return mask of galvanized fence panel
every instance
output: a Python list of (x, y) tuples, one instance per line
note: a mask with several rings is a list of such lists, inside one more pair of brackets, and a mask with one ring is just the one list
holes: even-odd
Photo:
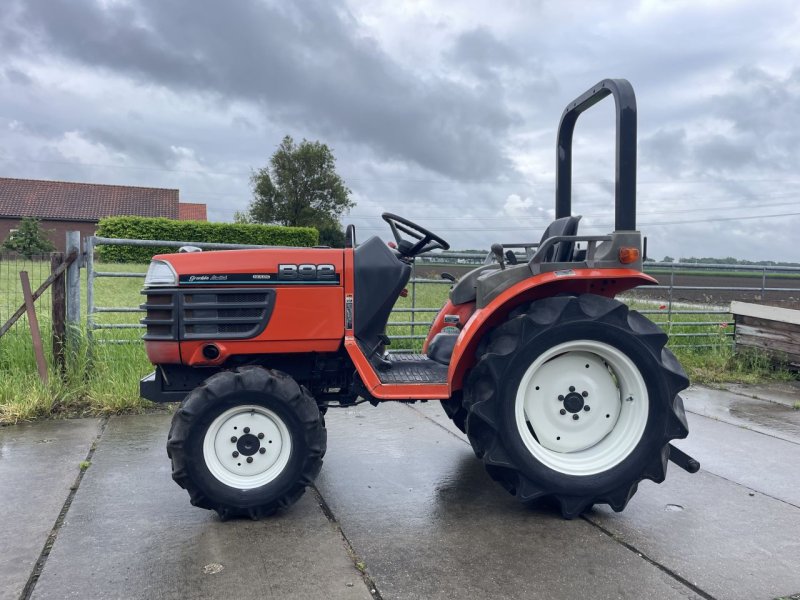
[[(800, 267), (785, 267), (676, 263), (646, 263), (645, 272), (659, 278), (660, 284), (634, 290), (625, 294), (621, 299), (652, 319), (670, 335), (672, 347), (708, 348), (730, 346), (733, 339), (733, 321), (729, 309), (730, 299), (774, 300), (800, 303)], [(467, 270), (486, 263), (488, 255), (471, 253), (447, 253), (421, 256), (414, 264), (407, 297), (399, 300), (392, 313), (387, 332), (393, 342), (392, 351), (406, 352), (419, 350), (436, 315), (447, 298), (451, 282), (433, 276), (449, 269)], [(87, 299), (87, 330), (99, 342), (126, 343), (138, 341), (141, 328), (138, 319), (142, 312), (136, 305), (107, 305), (97, 302), (97, 281), (116, 282), (119, 288), (128, 280), (143, 280), (145, 273), (127, 271), (105, 265), (99, 270), (95, 260), (95, 247), (105, 245), (159, 246), (176, 247), (190, 245), (208, 249), (261, 248), (265, 246), (120, 239), (92, 237), (86, 239)], [(689, 285), (682, 281), (687, 273), (713, 279), (720, 275), (741, 278), (743, 285)], [(137, 301), (139, 284), (135, 291)]]
[[(0, 253), (0, 325), (12, 316), (24, 301), (20, 277), (20, 271), (27, 271), (32, 289), (36, 288), (49, 277), (51, 272), (50, 253), (38, 254), (26, 257), (16, 253)], [(49, 326), (51, 310), (51, 293), (49, 287), (36, 301), (36, 310), (38, 319), (43, 327)], [(12, 330), (21, 327), (28, 328), (27, 316), (23, 316), (11, 326)]]
[[(124, 271), (122, 265), (114, 263), (103, 264), (103, 269), (99, 271), (95, 249), (99, 246), (167, 247), (176, 248), (188, 246), (211, 250), (249, 249), (266, 248), (271, 246), (239, 244), (153, 240), (136, 240), (90, 236), (84, 240), (85, 264), (87, 281), (86, 298), (86, 325), (87, 337), (91, 342), (117, 344), (138, 343), (140, 340), (139, 331), (145, 327), (139, 323), (139, 318), (145, 312), (137, 306), (99, 305), (97, 301), (98, 283), (104, 280), (117, 283), (120, 288), (125, 280), (135, 280), (143, 282), (146, 271)], [(130, 295), (131, 299), (137, 298), (142, 285), (140, 283)], [(147, 265), (140, 265), (145, 269)], [(105, 335), (98, 335), (101, 331)]]

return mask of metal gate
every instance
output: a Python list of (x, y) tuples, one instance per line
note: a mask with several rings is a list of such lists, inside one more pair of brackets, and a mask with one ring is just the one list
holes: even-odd
[[(731, 346), (733, 339), (733, 323), (729, 308), (730, 299), (760, 301), (771, 299), (800, 305), (800, 268), (790, 267), (727, 265), (684, 263), (646, 263), (645, 272), (659, 278), (660, 285), (636, 289), (620, 298), (653, 320), (670, 335), (670, 345), (674, 348), (707, 348)], [(147, 264), (132, 270), (129, 266), (97, 263), (96, 249), (101, 246), (178, 247), (189, 245), (205, 249), (231, 249), (262, 248), (266, 246), (107, 238), (94, 236), (84, 240), (87, 289), (86, 334), (92, 343), (139, 343), (139, 317), (143, 311), (138, 306), (140, 285), (132, 286), (127, 282), (143, 280)], [(467, 270), (485, 263), (486, 254), (449, 253), (422, 256), (415, 262), (406, 297), (399, 300), (392, 313), (387, 332), (393, 342), (392, 351), (408, 352), (419, 349), (435, 316), (446, 299), (451, 282), (436, 276), (447, 269)], [(119, 290), (127, 286), (129, 294), (102, 294), (107, 298), (114, 298), (114, 302), (107, 302), (98, 295), (98, 287), (103, 281), (111, 283)], [(704, 276), (711, 283), (739, 278), (744, 285), (686, 285), (687, 274), (703, 281)]]

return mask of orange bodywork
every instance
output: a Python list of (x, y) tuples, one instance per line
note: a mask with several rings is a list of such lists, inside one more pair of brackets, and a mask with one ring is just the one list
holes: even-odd
[(386, 384), (382, 383), (369, 361), (364, 355), (353, 336), (348, 336), (345, 340), (345, 347), (363, 383), (373, 397), (384, 400), (422, 399), (445, 399), (450, 397), (450, 387), (447, 383), (437, 384), (418, 384), (414, 383), (402, 384)]
[[(344, 331), (344, 307), (343, 288), (347, 279), (344, 267), (344, 249), (276, 249), (241, 250), (161, 255), (153, 258), (170, 263), (181, 279), (180, 288), (221, 287), (216, 281), (213, 285), (183, 281), (193, 275), (214, 274), (236, 275), (243, 274), (271, 274), (277, 272), (279, 264), (289, 262), (300, 264), (331, 264), (339, 278), (338, 284), (321, 286), (310, 284), (296, 283), (290, 286), (276, 282), (259, 282), (246, 286), (250, 288), (276, 288), (275, 305), (270, 319), (264, 331), (256, 337), (244, 340), (184, 340), (179, 342), (145, 341), (145, 348), (151, 362), (155, 364), (181, 363), (193, 366), (222, 365), (230, 356), (277, 353), (334, 352), (341, 347)], [(221, 351), (216, 359), (210, 360), (203, 356), (202, 348), (212, 342)]]
[[(305, 353), (332, 353), (344, 348), (365, 387), (374, 398), (386, 400), (423, 399), (446, 399), (462, 388), (465, 375), (475, 362), (475, 351), (480, 340), (492, 327), (502, 322), (513, 309), (523, 303), (561, 293), (594, 293), (610, 297), (637, 286), (658, 283), (653, 278), (633, 269), (577, 269), (543, 273), (529, 278), (504, 291), (483, 308), (476, 309), (474, 302), (457, 305), (447, 302), (437, 316), (425, 344), (425, 349), (433, 336), (447, 326), (445, 315), (458, 315), (461, 329), (449, 366), (447, 383), (437, 384), (384, 384), (355, 339), (353, 332), (354, 269), (352, 249), (263, 249), (162, 255), (153, 258), (170, 263), (180, 278), (180, 288), (221, 288), (227, 283), (214, 280), (204, 284), (199, 276), (212, 274), (247, 275), (258, 274), (247, 288), (276, 288), (273, 312), (264, 330), (254, 338), (241, 340), (210, 339), (171, 341), (146, 341), (145, 346), (149, 359), (155, 364), (184, 364), (192, 366), (222, 365), (234, 355)], [(332, 265), (338, 280), (318, 286), (313, 282), (265, 280), (263, 275), (276, 273), (279, 265), (289, 261), (295, 264)], [(205, 357), (201, 350), (211, 343), (219, 349), (219, 356), (212, 360)], [(227, 282), (229, 288), (239, 286), (242, 282)]]

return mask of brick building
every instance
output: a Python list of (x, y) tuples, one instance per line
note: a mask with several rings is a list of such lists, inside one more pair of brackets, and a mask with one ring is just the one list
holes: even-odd
[(121, 216), (160, 217), (184, 220), (207, 220), (206, 204), (179, 202), (179, 190), (112, 185), (6, 178), (0, 177), (0, 243), (7, 238), (11, 230), (16, 228), (23, 217), (39, 218), (41, 227), (59, 250), (64, 251), (66, 231), (79, 230), (82, 237), (93, 235), (99, 220), (104, 217)]

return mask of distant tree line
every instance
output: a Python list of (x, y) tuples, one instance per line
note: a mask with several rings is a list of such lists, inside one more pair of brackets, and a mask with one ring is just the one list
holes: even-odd
[[(800, 267), (800, 263), (793, 262), (771, 261), (773, 260), (752, 261), (744, 259), (738, 259), (731, 257), (722, 258), (702, 257), (690, 257), (688, 258), (682, 257), (676, 261), (681, 263), (704, 264), (737, 265), (756, 266), (796, 267)], [(676, 262), (671, 256), (665, 256), (661, 262), (666, 263)]]

